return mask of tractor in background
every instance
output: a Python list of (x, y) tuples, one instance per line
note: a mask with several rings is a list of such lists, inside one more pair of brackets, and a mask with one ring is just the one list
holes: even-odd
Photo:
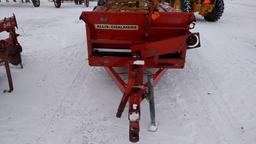
[(180, 9), (185, 12), (199, 12), (199, 14), (203, 16), (206, 21), (214, 22), (219, 20), (221, 17), (224, 11), (224, 0), (171, 0), (170, 3), (171, 6), (176, 9)]
[[(31, 0), (34, 7), (39, 7), (40, 5), (40, 0)], [(20, 1), (23, 3), (30, 3), (30, 0), (24, 0), (26, 1), (22, 0)], [(13, 2), (17, 2), (17, 0), (13, 0)], [(9, 2), (9, 0), (6, 0), (6, 2)], [(0, 1), (1, 3), (1, 0)]]
[[(155, 0), (155, 3), (156, 1), (158, 6), (159, 4), (161, 8), (166, 9), (163, 11), (170, 12), (194, 12), (199, 12), (199, 14), (203, 16), (206, 21), (214, 22), (218, 21), (221, 17), (224, 11), (224, 0)], [(98, 0), (98, 4), (94, 9), (94, 10), (99, 6), (101, 6), (108, 2), (110, 0)], [(138, 0), (139, 3), (140, 0)]]
[(68, 2), (70, 2), (75, 1), (73, 2), (77, 5), (82, 5), (83, 2), (85, 6), (88, 7), (89, 7), (89, 0), (54, 0), (53, 1), (56, 8), (60, 8), (61, 7), (61, 3)]

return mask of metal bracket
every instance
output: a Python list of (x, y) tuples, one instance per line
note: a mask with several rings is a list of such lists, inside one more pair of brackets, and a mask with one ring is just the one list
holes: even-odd
[(150, 123), (149, 128), (148, 130), (152, 132), (153, 132), (157, 131), (158, 125), (156, 121), (155, 114), (155, 109), (154, 94), (154, 85), (153, 78), (151, 74), (149, 74), (147, 75), (148, 83), (148, 96), (149, 102), (150, 114), (150, 118), (151, 122)]

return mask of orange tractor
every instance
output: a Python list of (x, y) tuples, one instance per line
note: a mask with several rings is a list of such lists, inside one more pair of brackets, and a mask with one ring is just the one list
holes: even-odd
[(199, 14), (203, 16), (206, 21), (209, 21), (214, 22), (220, 19), (224, 11), (224, 0), (170, 0), (170, 4), (173, 8), (183, 10), (181, 11), (190, 12), (199, 12)]

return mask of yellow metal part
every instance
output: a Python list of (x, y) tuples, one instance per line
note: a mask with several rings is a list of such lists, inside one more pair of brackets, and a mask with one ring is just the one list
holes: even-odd
[(182, 6), (181, 0), (175, 0), (173, 4), (173, 8), (177, 10), (181, 10)]
[(212, 4), (207, 1), (206, 3), (202, 2), (202, 0), (192, 0), (192, 8), (194, 12), (199, 12), (199, 14), (204, 16), (213, 11), (214, 5), (215, 4)]
[(201, 7), (200, 11), (199, 12), (200, 14), (204, 16), (207, 15), (207, 14), (212, 12), (214, 7), (214, 4), (203, 4)]

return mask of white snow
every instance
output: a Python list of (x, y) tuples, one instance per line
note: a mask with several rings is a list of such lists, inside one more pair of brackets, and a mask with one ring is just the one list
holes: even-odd
[(154, 122), (156, 123), (150, 123), (149, 126), (148, 131), (151, 132), (156, 132), (158, 128), (158, 122)]
[[(91, 10), (93, 6), (87, 8), (69, 3), (64, 3), (60, 9), (56, 9), (52, 3), (44, 0), (39, 8), (34, 8), (32, 4), (10, 3), (0, 2), (0, 19), (15, 13), (19, 27), (18, 33), (22, 35), (18, 39), (23, 47), (22, 57), (25, 69), (20, 69), (13, 66), (11, 68), (14, 84), (14, 90), (11, 94), (1, 93), (0, 98), (0, 144), (119, 144), (128, 143), (128, 120), (126, 108), (121, 119), (114, 117), (121, 98), (121, 93), (111, 79), (102, 68), (88, 67), (84, 22), (78, 20), (81, 12)], [(215, 23), (205, 22), (202, 17), (197, 16), (196, 31), (200, 32), (201, 40), (201, 48), (188, 51), (186, 67), (181, 70), (169, 70), (155, 89), (156, 101), (156, 116), (159, 123), (158, 132), (152, 133), (147, 131), (149, 122), (149, 107), (147, 101), (142, 102), (140, 140), (140, 144), (256, 144), (256, 138), (256, 22), (256, 5), (255, 0), (225, 0), (225, 13), (221, 20)], [(0, 67), (0, 91), (8, 88), (4, 67)]]

